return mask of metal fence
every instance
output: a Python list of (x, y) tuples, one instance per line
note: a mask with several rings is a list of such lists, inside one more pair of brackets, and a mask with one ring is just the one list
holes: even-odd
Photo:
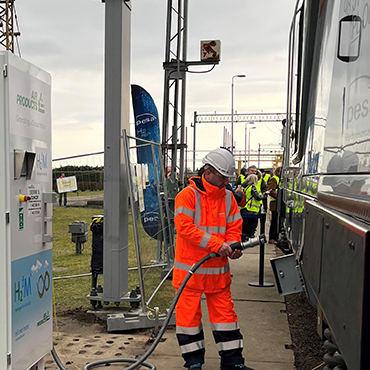
[(84, 154), (54, 159), (52, 160), (53, 170), (53, 188), (57, 192), (56, 181), (63, 173), (65, 177), (76, 176), (78, 191), (92, 190), (90, 191), (99, 190), (103, 190), (104, 186), (104, 152), (96, 152), (94, 153)]

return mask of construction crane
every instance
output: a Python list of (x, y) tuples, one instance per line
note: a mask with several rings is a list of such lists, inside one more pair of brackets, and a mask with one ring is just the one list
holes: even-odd
[(15, 40), (17, 36), (21, 36), (19, 31), (16, 32), (14, 26), (14, 20), (18, 21), (17, 20), (14, 2), (16, 0), (0, 0), (0, 44), (13, 53), (14, 53)]

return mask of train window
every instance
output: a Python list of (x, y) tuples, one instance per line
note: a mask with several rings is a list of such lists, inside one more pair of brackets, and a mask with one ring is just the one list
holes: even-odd
[(359, 56), (360, 52), (361, 36), (361, 17), (354, 15), (350, 15), (345, 17), (340, 20), (339, 29), (338, 47), (338, 51), (337, 56), (339, 60), (346, 62), (352, 62), (357, 60)]
[(302, 122), (301, 110), (303, 87), (303, 78), (302, 63), (304, 51), (303, 35), (304, 33), (304, 18), (305, 14), (304, 10), (304, 6), (301, 7), (300, 12), (298, 31), (298, 44), (297, 67), (296, 75), (297, 79), (297, 84), (296, 97), (297, 95), (296, 104), (296, 123), (294, 139), (294, 153), (296, 153), (298, 149), (299, 142), (299, 138), (300, 126)]
[(320, 1), (310, 1), (304, 3), (299, 20), (298, 37), (297, 79), (296, 102), (296, 124), (294, 136), (295, 152), (295, 156), (291, 159), (295, 165), (302, 160), (307, 140), (307, 122), (310, 118), (308, 115), (308, 106), (310, 99), (310, 95), (312, 80), (312, 70), (314, 63), (314, 56), (318, 54), (315, 51), (315, 42), (318, 18), (317, 15), (319, 11)]

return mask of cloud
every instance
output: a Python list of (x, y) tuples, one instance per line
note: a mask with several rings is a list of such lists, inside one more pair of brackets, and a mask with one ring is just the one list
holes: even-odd
[[(239, 112), (285, 110), (287, 50), (289, 27), (295, 4), (294, 0), (270, 1), (234, 0), (222, 1), (196, 0), (189, 2), (188, 33), (188, 60), (200, 60), (200, 40), (221, 39), (221, 63), (210, 73), (187, 75), (187, 99), (186, 122), (190, 124), (195, 110), (200, 113), (217, 112), (227, 114), (230, 110), (230, 88), (232, 75), (244, 73), (247, 79), (237, 79), (235, 87), (235, 107)], [(90, 0), (33, 0), (16, 3), (17, 15), (21, 33), (19, 41), (23, 58), (50, 72), (52, 76), (53, 139), (53, 158), (98, 151), (103, 148), (104, 98), (104, 20), (106, 3)], [(164, 73), (162, 65), (165, 55), (165, 40), (167, 8), (166, 1), (138, 0), (132, 2), (131, 25), (131, 81), (144, 87), (154, 98), (162, 123)], [(213, 142), (199, 137), (198, 144), (200, 149), (218, 145), (220, 140), (218, 135)], [(241, 148), (243, 144), (243, 134), (237, 143)], [(208, 67), (191, 69), (205, 71)]]

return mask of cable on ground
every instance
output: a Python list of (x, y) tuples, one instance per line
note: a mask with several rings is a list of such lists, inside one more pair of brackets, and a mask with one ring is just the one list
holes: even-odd
[(327, 363), (324, 362), (322, 363), (316, 367), (311, 370), (316, 370), (325, 365)]

